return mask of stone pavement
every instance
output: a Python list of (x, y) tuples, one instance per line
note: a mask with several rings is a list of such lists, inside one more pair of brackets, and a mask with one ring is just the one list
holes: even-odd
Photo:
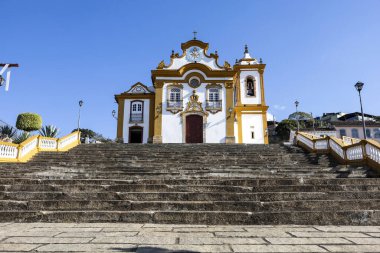
[(155, 252), (159, 253), (168, 252), (380, 252), (380, 226), (296, 226), (292, 225), (274, 226), (223, 226), (189, 225), (139, 224), (115, 223), (0, 223), (0, 252), (14, 251), (19, 252), (133, 252)]

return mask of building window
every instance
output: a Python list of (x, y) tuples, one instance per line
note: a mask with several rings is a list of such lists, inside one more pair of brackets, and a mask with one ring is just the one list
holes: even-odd
[(346, 129), (341, 129), (339, 130), (340, 134), (341, 139), (343, 136), (347, 136)]
[(167, 110), (168, 110), (174, 113), (178, 113), (177, 112), (182, 110), (182, 89), (179, 87), (169, 87), (168, 90), (169, 91), (168, 95), (167, 106)]
[(352, 138), (359, 138), (359, 134), (358, 129), (353, 129), (351, 130)]
[(130, 122), (135, 123), (139, 122), (139, 123), (143, 122), (143, 108), (144, 102), (142, 101), (137, 100), (135, 101), (131, 101), (130, 116)]
[(368, 138), (372, 138), (371, 135), (371, 130), (370, 129), (366, 129), (366, 137)]
[(208, 97), (208, 98), (206, 101), (206, 110), (210, 111), (211, 113), (215, 113), (222, 110), (222, 100), (220, 99), (221, 95), (221, 89), (217, 87), (211, 87), (207, 89)]
[(189, 82), (189, 86), (193, 88), (197, 88), (199, 87), (201, 83), (199, 79), (196, 77), (194, 77), (190, 79)]
[(254, 136), (254, 131), (251, 131), (251, 139), (255, 139), (254, 138), (255, 134)]
[(379, 139), (380, 139), (380, 129), (374, 129), (374, 138)]
[(252, 96), (252, 97), (256, 96), (256, 90), (255, 92), (256, 84), (256, 80), (252, 77), (248, 77), (246, 80), (246, 95), (248, 96)]

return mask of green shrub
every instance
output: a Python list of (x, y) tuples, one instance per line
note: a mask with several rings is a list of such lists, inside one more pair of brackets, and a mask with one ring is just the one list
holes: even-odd
[(13, 143), (18, 144), (19, 144), (23, 142), (29, 138), (30, 136), (29, 132), (22, 132), (22, 133), (18, 135), (14, 138)]
[(17, 118), (16, 125), (17, 129), (18, 129), (29, 132), (39, 130), (42, 126), (42, 120), (40, 115), (33, 113), (21, 113), (23, 114), (19, 114)]
[(45, 126), (39, 130), (40, 135), (46, 137), (56, 138), (58, 136), (59, 130), (58, 128), (52, 125), (47, 125)]

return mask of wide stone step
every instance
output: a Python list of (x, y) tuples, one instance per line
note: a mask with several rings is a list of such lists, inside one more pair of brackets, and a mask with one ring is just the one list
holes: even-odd
[(114, 184), (110, 185), (104, 184), (65, 184), (61, 185), (51, 184), (24, 184), (0, 185), (0, 191), (9, 192), (17, 192), (21, 191), (34, 192), (63, 192), (67, 193), (84, 192), (167, 192), (198, 192), (202, 193), (209, 192), (235, 192), (239, 193), (262, 192), (314, 192), (337, 191), (359, 192), (380, 191), (380, 185), (290, 185), (252, 186), (254, 187), (246, 186), (212, 185), (187, 185), (153, 184), (141, 184), (131, 183), (129, 184)]
[(328, 200), (351, 199), (380, 199), (380, 191), (368, 192), (274, 192), (252, 193), (219, 193), (211, 192), (207, 193), (189, 192), (77, 192), (73, 193), (69, 192), (26, 192), (21, 191), (19, 192), (0, 192), (0, 199), (5, 200), (90, 200), (120, 200), (143, 201), (227, 201), (278, 201), (301, 200)]
[(86, 210), (90, 211), (101, 210), (126, 211), (235, 211), (256, 212), (291, 211), (311, 211), (360, 210), (364, 208), (372, 210), (380, 210), (380, 199), (373, 199), (365, 200), (359, 199), (357, 200), (316, 200), (294, 201), (275, 201), (271, 202), (251, 201), (136, 201), (114, 200), (68, 200), (64, 201), (58, 200), (27, 200), (23, 201), (7, 200), (0, 200), (0, 210), (7, 211), (15, 210), (42, 211), (61, 211), (66, 210), (75, 211)]
[(107, 185), (130, 184), (154, 184), (177, 185), (210, 185), (243, 186), (249, 187), (268, 186), (278, 186), (311, 185), (320, 185), (324, 186), (335, 185), (348, 185), (346, 186), (354, 185), (373, 185), (375, 186), (380, 185), (380, 178), (335, 178), (329, 179), (307, 178), (259, 178), (261, 179), (233, 178), (226, 179), (220, 178), (214, 178), (210, 177), (206, 179), (156, 179), (158, 178), (149, 179), (141, 178), (143, 179), (128, 180), (114, 179), (110, 178), (104, 179), (45, 179), (18, 177), (18, 178), (10, 177), (8, 178), (0, 178), (0, 184), (5, 185), (37, 184), (46, 185)]
[(0, 211), (0, 221), (3, 222), (98, 222), (117, 222), (140, 223), (159, 223), (182, 224), (222, 224), (226, 225), (231, 224), (254, 224), (263, 225), (288, 224), (311, 225), (380, 225), (380, 210), (348, 210), (346, 211), (328, 211), (310, 212), (306, 211), (276, 212), (241, 212), (201, 211), (10, 211)]

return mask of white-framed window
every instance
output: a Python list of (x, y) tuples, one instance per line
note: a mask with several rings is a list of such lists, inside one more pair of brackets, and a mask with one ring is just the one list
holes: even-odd
[(168, 90), (168, 95), (167, 104), (167, 108), (173, 112), (177, 112), (180, 110), (182, 110), (182, 88), (177, 86), (171, 87), (169, 85)]
[(371, 129), (368, 129), (367, 127), (366, 132), (366, 137), (368, 138), (372, 138), (371, 135)]
[(378, 129), (374, 129), (374, 138), (379, 139), (380, 139), (380, 128), (376, 128)]
[(358, 129), (355, 129), (355, 128), (351, 130), (352, 138), (359, 138), (359, 134)]
[(143, 112), (144, 102), (139, 100), (133, 100), (135, 101), (131, 101), (130, 118), (130, 122), (143, 122)]
[(210, 112), (215, 113), (221, 110), (222, 106), (221, 93), (221, 88), (217, 87), (209, 87), (207, 90), (207, 94), (206, 109), (212, 111)]
[(172, 87), (171, 89), (170, 87), (169, 100), (172, 101), (180, 101), (181, 99), (181, 89), (177, 87)]
[(220, 89), (218, 88), (209, 88), (209, 94), (208, 92), (209, 97), (208, 95), (209, 99), (207, 100), (212, 101), (219, 101), (220, 99)]

